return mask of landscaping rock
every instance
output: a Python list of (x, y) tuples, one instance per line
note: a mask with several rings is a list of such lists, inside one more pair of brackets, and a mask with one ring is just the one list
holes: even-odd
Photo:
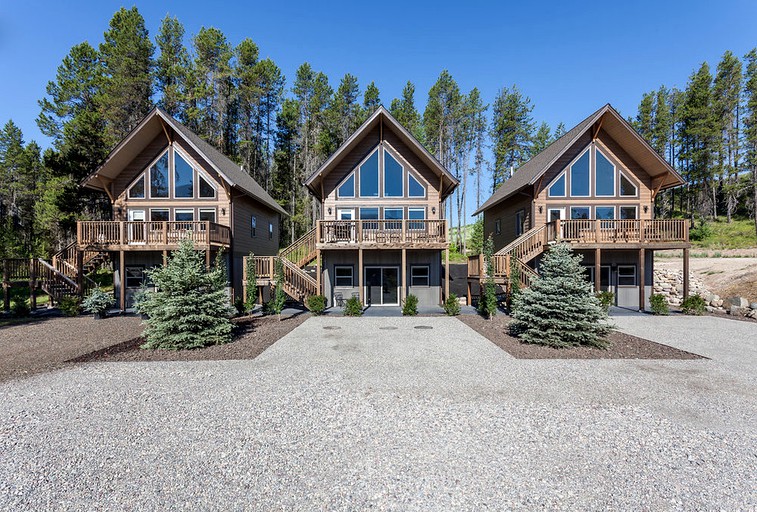
[(724, 301), (723, 307), (729, 311), (732, 307), (745, 308), (749, 308), (749, 302), (746, 298), (734, 296), (726, 299)]
[(732, 304), (728, 310), (728, 313), (732, 315), (733, 316), (745, 316), (745, 312), (746, 312), (745, 308), (742, 308)]
[(753, 310), (757, 310), (757, 302), (753, 302), (748, 306)]

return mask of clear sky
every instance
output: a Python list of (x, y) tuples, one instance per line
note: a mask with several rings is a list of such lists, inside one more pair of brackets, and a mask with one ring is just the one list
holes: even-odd
[[(706, 60), (713, 67), (728, 48), (740, 57), (757, 44), (757, 0), (709, 1), (642, 1), (572, 2), (564, 1), (416, 2), (411, 0), (364, 2), (296, 1), (292, 0), (232, 2), (185, 0), (164, 2), (136, 1), (153, 38), (165, 13), (178, 16), (190, 37), (203, 25), (221, 29), (233, 45), (249, 36), (259, 45), (262, 57), (271, 57), (291, 80), (297, 67), (305, 61), (326, 73), (334, 87), (347, 71), (359, 77), (361, 88), (374, 79), (387, 106), (409, 79), (416, 83), (418, 108), (424, 107), (428, 90), (442, 69), (448, 69), (465, 92), (477, 85), (486, 101), (490, 104), (499, 88), (516, 84), (534, 102), (534, 118), (554, 126), (562, 120), (568, 128), (605, 103), (610, 102), (625, 116), (634, 114), (642, 93), (663, 84), (682, 87), (693, 70)], [(37, 102), (71, 46), (85, 40), (98, 45), (113, 13), (124, 3), (101, 0), (87, 2), (59, 1), (0, 0), (0, 124), (11, 118), (22, 128), (27, 141), (34, 139), (46, 147), (49, 143), (36, 129)]]

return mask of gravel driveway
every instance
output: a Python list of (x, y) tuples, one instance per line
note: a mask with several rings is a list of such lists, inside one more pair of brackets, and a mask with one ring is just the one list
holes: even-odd
[(515, 360), (454, 318), (311, 318), (253, 361), (134, 363), (97, 363), (0, 384), (0, 509), (155, 509), (360, 510), (365, 509), (420, 510), (543, 509), (754, 510), (757, 506), (755, 463), (757, 459), (757, 386), (755, 380), (757, 324), (708, 318), (630, 316), (615, 318), (622, 329), (713, 358), (691, 361)]

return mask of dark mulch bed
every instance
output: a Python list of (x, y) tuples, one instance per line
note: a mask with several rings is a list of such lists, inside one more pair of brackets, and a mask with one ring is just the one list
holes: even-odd
[(228, 344), (211, 346), (199, 349), (175, 351), (169, 350), (149, 350), (139, 348), (146, 341), (141, 336), (109, 347), (94, 351), (68, 361), (74, 363), (102, 361), (115, 362), (164, 361), (236, 360), (245, 359), (254, 359), (281, 338), (305, 321), (310, 315), (305, 312), (287, 317), (282, 317), (280, 322), (276, 316), (238, 318), (233, 321), (236, 325), (234, 340)]
[(487, 320), (477, 315), (468, 315), (458, 316), (458, 319), (514, 357), (521, 359), (707, 359), (701, 356), (617, 331), (612, 331), (608, 338), (610, 345), (606, 350), (590, 347), (562, 348), (558, 349), (545, 346), (523, 343), (518, 339), (507, 334), (510, 317), (500, 313), (491, 320)]

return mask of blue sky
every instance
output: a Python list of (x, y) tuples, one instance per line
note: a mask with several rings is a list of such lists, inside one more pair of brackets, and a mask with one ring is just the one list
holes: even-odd
[[(303, 61), (326, 73), (334, 87), (347, 71), (358, 76), (362, 88), (373, 79), (379, 87), (382, 100), (387, 106), (409, 79), (416, 83), (419, 108), (425, 104), (426, 93), (442, 69), (448, 68), (465, 92), (476, 85), (490, 104), (499, 88), (516, 84), (534, 102), (534, 119), (547, 122), (553, 127), (562, 120), (568, 128), (608, 101), (626, 116), (634, 113), (642, 93), (663, 84), (683, 87), (690, 73), (705, 60), (714, 67), (724, 51), (730, 49), (740, 57), (757, 44), (757, 2), (750, 0), (711, 2), (539, 2), (414, 2), (410, 1), (346, 2), (245, 1), (231, 2), (184, 0), (180, 2), (136, 2), (153, 37), (166, 12), (179, 17), (191, 37), (202, 26), (214, 26), (222, 30), (233, 44), (249, 36), (260, 46), (262, 57), (271, 57), (290, 79)], [(0, 1), (0, 123), (12, 118), (22, 129), (26, 139), (49, 145), (34, 123), (39, 110), (37, 103), (69, 47), (84, 40), (98, 45), (112, 15), (123, 3), (100, 0), (88, 2)]]

